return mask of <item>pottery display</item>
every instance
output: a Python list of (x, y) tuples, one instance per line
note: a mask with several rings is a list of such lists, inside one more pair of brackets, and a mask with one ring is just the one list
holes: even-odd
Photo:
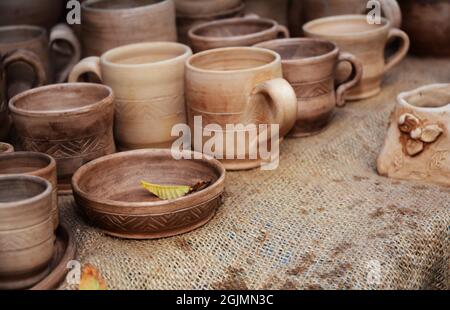
[[(186, 101), (189, 124), (194, 135), (196, 131), (203, 133), (203, 140), (200, 146), (194, 142), (194, 150), (214, 155), (204, 148), (206, 140), (210, 139), (213, 132), (208, 127), (215, 126), (214, 135), (222, 135), (222, 141), (227, 141), (226, 136), (237, 134), (235, 130), (227, 130), (227, 125), (241, 125), (279, 124), (279, 136), (282, 137), (290, 131), (297, 119), (297, 99), (294, 91), (287, 81), (282, 78), (281, 57), (276, 53), (266, 49), (251, 47), (231, 47), (205, 51), (191, 56), (186, 64)], [(220, 146), (216, 146), (215, 154), (220, 154), (220, 159), (227, 169), (234, 170), (249, 169), (261, 166), (262, 162), (259, 155), (255, 158), (251, 158), (251, 152), (258, 141), (258, 137), (252, 137), (249, 129), (241, 129), (247, 134), (244, 148), (240, 150), (227, 142)], [(201, 124), (196, 124), (195, 120), (196, 116), (201, 116)], [(271, 145), (271, 135), (266, 141)], [(205, 131), (209, 131), (209, 136), (205, 135)]]
[(52, 217), (55, 230), (59, 224), (58, 198), (57, 193), (57, 182), (56, 161), (50, 156), (42, 153), (26, 152), (13, 152), (15, 153), (3, 154), (0, 157), (0, 176), (12, 174), (22, 174), (38, 176), (50, 182), (52, 186)]
[(0, 154), (3, 154), (10, 153), (14, 152), (14, 147), (10, 144), (2, 142), (0, 142)]
[(403, 28), (408, 34), (411, 39), (411, 46), (414, 53), (420, 55), (431, 56), (450, 57), (450, 1), (446, 0), (399, 0), (402, 11), (404, 17)]
[(159, 41), (177, 41), (175, 14), (175, 7), (172, 0), (90, 0), (83, 3), (81, 7), (81, 19), (83, 50), (83, 56), (98, 56), (111, 49), (120, 46), (135, 43)]
[(153, 42), (128, 45), (110, 50), (100, 57), (90, 57), (82, 60), (73, 70), (68, 80), (75, 83), (81, 75), (91, 72), (97, 75), (103, 82), (114, 90), (115, 98), (115, 137), (118, 147), (123, 150), (146, 148), (170, 147), (176, 137), (171, 136), (172, 127), (177, 124), (186, 124), (186, 118), (184, 96), (184, 64), (186, 60), (192, 53), (189, 47), (178, 43), (168, 42)]
[(394, 112), (391, 115), (390, 124), (384, 144), (377, 160), (377, 169), (379, 174), (388, 177), (398, 179), (425, 181), (450, 186), (450, 84), (432, 84), (412, 91), (401, 93), (398, 97)]
[(57, 163), (58, 185), (60, 191), (68, 190), (72, 174), (83, 164), (96, 158), (116, 152), (113, 137), (113, 119), (114, 111), (112, 90), (108, 86), (86, 83), (68, 83), (45, 86), (26, 91), (12, 98), (9, 102), (9, 106), (17, 136), (17, 146), (18, 150), (46, 153), (54, 158)]
[[(208, 222), (214, 215), (221, 202), (221, 195), (224, 189), (225, 177), (225, 169), (219, 162), (208, 156), (190, 151), (183, 151), (179, 154), (188, 159), (175, 160), (170, 149), (147, 149), (118, 153), (95, 160), (81, 167), (74, 175), (72, 183), (75, 200), (87, 219), (106, 233), (110, 235), (126, 238), (139, 239), (149, 239), (167, 237), (188, 232), (201, 226)], [(173, 185), (184, 185), (193, 186), (199, 182), (208, 182), (209, 186), (201, 190), (176, 199), (162, 200), (151, 194), (140, 185), (142, 180), (158, 184)]]
[[(292, 39), (280, 39), (261, 43), (255, 46), (271, 49), (281, 55), (284, 78), (289, 82), (296, 92), (298, 104), (297, 121), (290, 133), (290, 137), (301, 137), (317, 133), (327, 126), (331, 120), (335, 106), (341, 106), (345, 104), (345, 92), (359, 82), (362, 76), (362, 65), (352, 54), (340, 52), (338, 47), (330, 41), (302, 38), (294, 38)], [(352, 67), (352, 72), (347, 81), (340, 83), (335, 83), (335, 70), (339, 62), (349, 62)]]
[[(348, 93), (345, 97), (349, 100), (357, 100), (371, 97), (377, 95), (381, 90), (381, 84), (383, 75), (400, 62), (407, 54), (409, 47), (409, 39), (406, 33), (396, 28), (392, 28), (390, 22), (382, 17), (381, 24), (367, 24), (366, 16), (360, 15), (343, 15), (334, 17), (326, 17), (312, 21), (304, 25), (303, 29), (307, 37), (323, 39), (329, 40), (335, 42), (342, 51), (351, 53), (357, 57), (363, 64), (363, 76), (361, 80), (357, 85), (350, 89)], [(401, 43), (399, 48), (387, 61), (384, 56), (386, 47), (394, 38), (400, 39)], [(349, 75), (349, 69), (342, 66), (338, 69), (338, 79)]]
[(31, 287), (46, 276), (48, 272), (48, 264), (53, 254), (55, 236), (51, 217), (52, 195), (51, 197), (52, 187), (48, 181), (39, 177), (24, 175), (14, 175), (10, 176), (0, 176), (0, 289), (19, 289)]
[(185, 44), (189, 44), (189, 40), (188, 33), (191, 28), (197, 25), (203, 24), (203, 23), (217, 20), (243, 16), (244, 14), (245, 4), (241, 3), (231, 8), (214, 13), (196, 14), (184, 14), (177, 12), (176, 21), (177, 25), (178, 41)]
[(76, 245), (74, 237), (69, 228), (64, 224), (60, 224), (55, 232), (56, 236), (54, 247), (53, 255), (49, 263), (49, 273), (40, 281), (30, 288), (32, 290), (44, 290), (57, 289), (60, 284), (64, 282), (69, 271), (68, 264), (70, 261), (75, 259), (76, 253)]
[(0, 3), (0, 25), (34, 25), (43, 27), (49, 29), (57, 23), (62, 16), (64, 3), (62, 0), (1, 0)]
[[(63, 24), (59, 24), (53, 27), (49, 38), (45, 29), (41, 27), (25, 25), (6, 26), (0, 27), (0, 54), (4, 55), (19, 49), (25, 50), (27, 53), (14, 60), (16, 62), (5, 65), (8, 83), (8, 98), (30, 88), (53, 82), (63, 82), (67, 79), (70, 68), (80, 59), (80, 48), (79, 43), (71, 29), (67, 26)], [(54, 62), (50, 60), (50, 51), (63, 43), (70, 46), (70, 58), (60, 72), (54, 72), (53, 67)], [(20, 61), (26, 62), (29, 66), (19, 63)]]
[(273, 20), (255, 17), (241, 17), (226, 19), (204, 23), (194, 27), (189, 30), (188, 34), (191, 46), (196, 53), (205, 50), (223, 47), (244, 46), (251, 46), (260, 42), (266, 41), (278, 38), (289, 38), (289, 32), (287, 28)]

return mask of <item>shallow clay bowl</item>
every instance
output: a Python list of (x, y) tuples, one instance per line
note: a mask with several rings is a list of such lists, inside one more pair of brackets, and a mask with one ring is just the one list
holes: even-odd
[[(118, 153), (97, 159), (81, 167), (73, 176), (72, 185), (75, 199), (82, 212), (87, 219), (106, 233), (115, 236), (134, 239), (149, 239), (167, 237), (187, 232), (202, 226), (212, 218), (221, 201), (220, 197), (224, 189), (225, 175), (225, 168), (216, 160), (208, 156), (186, 150), (181, 153), (185, 158), (194, 158), (194, 154), (202, 159), (183, 159), (177, 160), (173, 158), (170, 149), (147, 149)], [(193, 186), (200, 182), (211, 182), (208, 187), (180, 198), (169, 200), (161, 200), (141, 187), (141, 180), (162, 185), (186, 185)]]
[(10, 144), (2, 142), (0, 142), (0, 154), (6, 153), (10, 153), (14, 152), (14, 147)]

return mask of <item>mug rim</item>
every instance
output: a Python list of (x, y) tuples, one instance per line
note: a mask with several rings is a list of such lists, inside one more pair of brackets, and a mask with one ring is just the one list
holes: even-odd
[[(19, 115), (31, 117), (65, 116), (70, 115), (77, 115), (101, 109), (105, 105), (112, 103), (114, 99), (114, 95), (112, 89), (108, 86), (102, 84), (90, 83), (80, 83), (75, 83), (53, 84), (30, 89), (19, 94), (10, 99), (8, 106), (11, 112)], [(77, 88), (85, 88), (88, 87), (107, 90), (108, 94), (102, 99), (78, 108), (74, 108), (57, 110), (29, 110), (17, 107), (16, 103), (26, 97), (31, 96), (37, 93), (44, 92), (50, 90)]]
[[(225, 47), (219, 48), (206, 50), (195, 54), (189, 57), (186, 61), (186, 68), (192, 71), (202, 73), (227, 75), (237, 73), (244, 73), (251, 72), (257, 70), (262, 70), (270, 67), (277, 63), (281, 63), (281, 56), (277, 53), (271, 50), (263, 48), (257, 47)], [(198, 58), (208, 56), (207, 55), (226, 51), (245, 51), (263, 53), (269, 54), (275, 58), (272, 61), (263, 65), (255, 67), (243, 69), (227, 70), (215, 70), (203, 69), (193, 65), (192, 61)]]
[(36, 158), (48, 160), (48, 162), (46, 166), (38, 168), (38, 169), (27, 172), (4, 173), (0, 173), (0, 175), (5, 175), (3, 176), (19, 174), (30, 175), (42, 174), (50, 171), (56, 168), (56, 160), (51, 156), (45, 153), (26, 151), (18, 151), (20, 152), (5, 153), (0, 156), (0, 163), (4, 159), (6, 160), (20, 158)]
[[(134, 68), (139, 69), (168, 64), (172, 62), (176, 62), (188, 57), (193, 53), (190, 47), (184, 44), (176, 42), (156, 41), (158, 42), (146, 42), (136, 43), (120, 46), (109, 50), (102, 54), (100, 58), (102, 64), (111, 67), (127, 69), (128, 68)], [(123, 52), (127, 52), (134, 49), (140, 47), (147, 48), (170, 47), (180, 47), (184, 50), (182, 54), (168, 59), (161, 60), (161, 61), (141, 63), (137, 64), (130, 64), (116, 63), (109, 60), (108, 58), (117, 53)]]
[(364, 38), (370, 35), (380, 33), (386, 31), (390, 28), (392, 24), (387, 18), (381, 17), (382, 24), (377, 26), (376, 28), (359, 32), (339, 33), (324, 34), (324, 33), (310, 30), (311, 28), (317, 25), (324, 24), (329, 24), (334, 21), (351, 20), (362, 20), (367, 21), (367, 16), (360, 14), (348, 14), (350, 15), (345, 15), (331, 16), (319, 18), (308, 22), (302, 26), (302, 29), (305, 34), (309, 34), (328, 37), (331, 38), (363, 37)]
[(100, 2), (106, 1), (108, 0), (90, 0), (83, 2), (81, 5), (81, 9), (84, 10), (99, 13), (104, 13), (121, 12), (133, 10), (137, 10), (150, 7), (161, 5), (167, 3), (168, 3), (172, 0), (161, 0), (157, 2), (144, 5), (135, 7), (127, 8), (119, 8), (115, 9), (111, 8), (94, 8), (89, 5), (94, 4)]
[[(309, 64), (318, 63), (329, 59), (336, 56), (340, 54), (340, 50), (335, 42), (323, 39), (309, 38), (286, 38), (282, 39), (277, 39), (261, 42), (254, 45), (253, 46), (267, 49), (275, 51), (268, 45), (273, 44), (277, 46), (285, 46), (292, 45), (297, 46), (304, 43), (308, 42), (315, 43), (324, 43), (329, 44), (334, 47), (331, 51), (318, 55), (309, 57), (289, 59), (285, 59), (280, 55), (282, 63), (287, 64)], [(279, 45), (276, 43), (280, 43)]]
[(437, 112), (448, 111), (450, 107), (450, 98), (448, 103), (444, 105), (437, 107), (426, 107), (414, 105), (408, 102), (407, 97), (419, 94), (425, 91), (429, 91), (435, 89), (448, 88), (450, 92), (450, 83), (438, 83), (436, 84), (431, 84), (425, 85), (415, 89), (408, 91), (401, 92), (397, 97), (397, 100), (399, 104), (406, 106), (414, 110), (423, 111), (430, 111)]
[(20, 40), (16, 40), (8, 42), (1, 42), (0, 40), (0, 46), (14, 45), (27, 43), (39, 40), (43, 37), (45, 38), (47, 34), (47, 30), (44, 28), (36, 25), (32, 25), (20, 24), (18, 25), (10, 25), (0, 26), (0, 32), (4, 31), (25, 30), (32, 31), (36, 31), (36, 36), (34, 36), (28, 39)]
[[(208, 22), (202, 23), (191, 28), (188, 32), (189, 38), (194, 39), (201, 41), (208, 42), (232, 41), (241, 40), (249, 38), (253, 38), (255, 35), (258, 36), (263, 35), (277, 29), (278, 23), (274, 20), (266, 18), (242, 17), (231, 17), (233, 18), (221, 19)], [(227, 37), (213, 36), (205, 36), (194, 33), (199, 30), (218, 25), (227, 26), (236, 22), (242, 22), (246, 23), (251, 21), (263, 22), (271, 25), (271, 27), (264, 30), (242, 35), (235, 35)]]
[(25, 182), (33, 182), (40, 185), (44, 185), (45, 189), (38, 194), (26, 199), (17, 200), (10, 202), (0, 202), (0, 210), (5, 210), (15, 208), (22, 205), (26, 205), (30, 204), (35, 203), (51, 195), (52, 191), (52, 186), (50, 182), (44, 178), (32, 175), (22, 174), (13, 174), (9, 175), (0, 175), (0, 181), (17, 180), (22, 180)]

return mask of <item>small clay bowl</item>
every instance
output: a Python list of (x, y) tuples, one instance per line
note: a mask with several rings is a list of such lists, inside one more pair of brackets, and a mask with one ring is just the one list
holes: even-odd
[(45, 277), (49, 271), (49, 263), (53, 255), (55, 237), (51, 215), (52, 189), (51, 183), (40, 177), (25, 175), (11, 175), (9, 176), (0, 176), (0, 289), (21, 289), (30, 287)]
[(32, 175), (44, 178), (52, 184), (52, 216), (54, 229), (58, 228), (59, 221), (58, 202), (57, 181), (56, 162), (54, 158), (44, 153), (30, 152), (16, 152), (12, 153), (4, 154), (0, 157), (0, 175), (21, 174)]
[[(206, 155), (190, 151), (182, 151), (183, 158), (194, 158), (194, 153), (199, 159), (174, 159), (170, 149), (147, 149), (119, 153), (103, 157), (88, 163), (80, 168), (73, 176), (72, 185), (75, 199), (85, 217), (109, 235), (125, 238), (136, 239), (150, 239), (167, 237), (188, 232), (201, 226), (208, 222), (214, 215), (221, 202), (221, 195), (224, 189), (225, 175), (225, 169), (221, 163)], [(161, 200), (141, 187), (141, 180), (162, 185), (187, 185), (192, 186), (200, 182), (210, 182), (209, 186), (201, 190), (176, 199), (168, 200)]]
[(0, 142), (0, 154), (9, 153), (15, 152), (14, 151), (14, 147), (10, 144), (2, 142)]

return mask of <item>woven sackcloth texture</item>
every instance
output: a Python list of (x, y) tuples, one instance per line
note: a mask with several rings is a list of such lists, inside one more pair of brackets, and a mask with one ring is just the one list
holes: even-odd
[(78, 248), (78, 258), (82, 264), (90, 263), (100, 271), (109, 289), (450, 289), (449, 235), (450, 215), (450, 189), (430, 184), (393, 180), (377, 175), (375, 163), (386, 133), (389, 117), (399, 92), (413, 89), (426, 84), (450, 82), (450, 59), (424, 59), (409, 57), (387, 75), (384, 81), (382, 93), (373, 98), (358, 102), (349, 102), (346, 107), (339, 109), (332, 124), (322, 134), (302, 139), (287, 139), (282, 143), (279, 168), (273, 171), (257, 170), (227, 173), (226, 190), (223, 203), (216, 215), (208, 224), (192, 232), (172, 238), (145, 241), (123, 240), (107, 236), (90, 225), (75, 212), (76, 206), (71, 196), (60, 197), (61, 216), (70, 226), (74, 232)]

